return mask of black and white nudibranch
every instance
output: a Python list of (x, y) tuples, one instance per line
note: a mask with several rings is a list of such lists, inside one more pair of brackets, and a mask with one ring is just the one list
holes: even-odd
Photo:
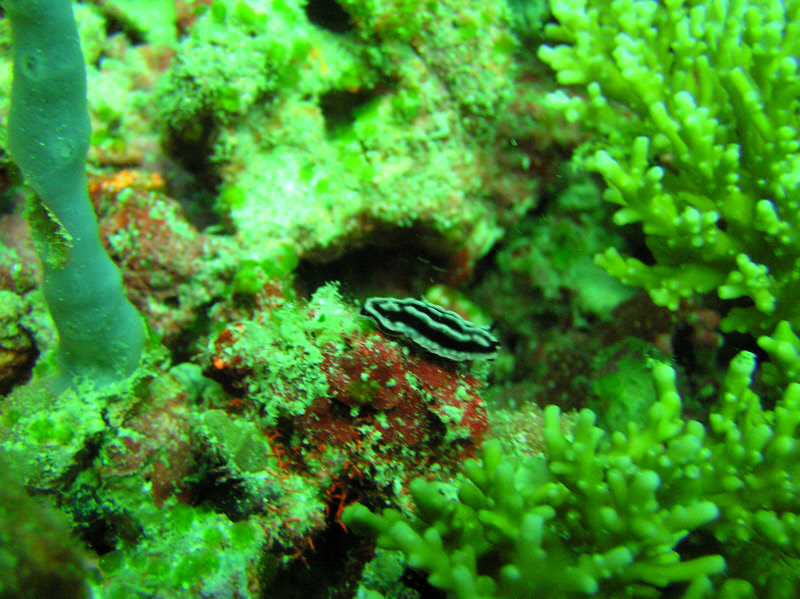
[(460, 361), (480, 359), (491, 360), (496, 357), (499, 347), (499, 341), (491, 332), (489, 327), (478, 326), (466, 320), (456, 313), (424, 300), (376, 297), (367, 299), (362, 307), (361, 314), (372, 319), (381, 331), (389, 335), (398, 336), (429, 353), (454, 361)]

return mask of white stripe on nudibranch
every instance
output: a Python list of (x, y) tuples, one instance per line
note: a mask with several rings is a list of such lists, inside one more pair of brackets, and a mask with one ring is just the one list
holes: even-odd
[(401, 336), (415, 345), (431, 353), (447, 359), (458, 361), (478, 359), (495, 359), (500, 343), (490, 331), (489, 327), (478, 326), (464, 319), (456, 313), (423, 300), (387, 298), (368, 298), (362, 307), (361, 314), (370, 317), (384, 333)]

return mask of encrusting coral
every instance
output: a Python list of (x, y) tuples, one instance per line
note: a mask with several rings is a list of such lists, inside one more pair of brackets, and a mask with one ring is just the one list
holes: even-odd
[(451, 484), (417, 479), (409, 486), (417, 509), (411, 519), (392, 509), (375, 516), (361, 503), (344, 510), (344, 523), (376, 537), (379, 547), (402, 550), (411, 566), (429, 572), (429, 583), (462, 599), (501, 597), (659, 597), (661, 588), (672, 585), (685, 599), (707, 597), (791, 597), (800, 590), (797, 566), (800, 555), (800, 496), (797, 492), (800, 412), (800, 385), (791, 383), (772, 410), (765, 410), (750, 387), (756, 356), (745, 351), (734, 358), (708, 425), (683, 418), (673, 368), (658, 361), (652, 368), (658, 398), (644, 424), (610, 434), (595, 425), (596, 415), (588, 409), (580, 412), (571, 433), (563, 433), (560, 410), (555, 406), (545, 408), (545, 455), (531, 457), (504, 455), (499, 442), (486, 442), (482, 460), (467, 461), (462, 479)]
[(723, 330), (759, 334), (771, 331), (781, 319), (796, 327), (800, 321), (800, 287), (796, 273), (800, 216), (800, 139), (798, 56), (800, 52), (800, 1), (713, 0), (709, 2), (674, 0), (658, 2), (555, 0), (550, 8), (558, 23), (547, 26), (546, 37), (553, 45), (541, 46), (538, 56), (555, 69), (560, 84), (586, 87), (585, 97), (556, 93), (550, 99), (568, 118), (599, 134), (583, 151), (584, 167), (601, 174), (608, 186), (604, 198), (620, 206), (614, 218), (617, 224), (641, 223), (655, 264), (624, 256), (613, 248), (596, 258), (599, 264), (626, 284), (646, 288), (656, 303), (674, 310), (684, 297), (715, 291), (722, 300), (747, 299), (731, 310), (722, 323)]
[[(367, 0), (330, 3), (341, 11), (341, 23), (330, 14), (318, 20), (313, 2), (256, 0), (214, 0), (178, 46), (177, 53), (155, 94), (167, 150), (183, 161), (204, 163), (222, 183), (215, 207), (234, 225), (242, 248), (259, 255), (267, 240), (290, 244), (302, 259), (326, 263), (362, 246), (411, 246), (445, 263), (445, 268), (468, 272), (503, 234), (499, 215), (485, 188), (494, 164), (490, 138), (496, 116), (512, 96), (509, 80), (515, 41), (508, 29), (508, 11), (504, 3), (403, 1), (390, 3)], [(520, 199), (523, 212), (533, 204), (532, 195)]]
[(484, 447), (483, 459), (466, 463), (463, 476), (453, 482), (416, 480), (409, 486), (416, 508), (411, 516), (390, 509), (377, 516), (364, 505), (350, 506), (342, 516), (346, 524), (377, 538), (378, 547), (402, 551), (409, 565), (427, 572), (429, 583), (460, 598), (524, 597), (772, 597), (797, 597), (800, 519), (798, 450), (800, 349), (797, 275), (800, 173), (797, 58), (800, 42), (800, 2), (694, 1), (556, 0), (550, 6), (557, 23), (548, 26), (539, 57), (554, 68), (561, 85), (586, 86), (585, 95), (552, 94), (549, 99), (569, 119), (598, 134), (578, 151), (578, 163), (606, 179), (605, 199), (617, 205), (616, 224), (641, 223), (651, 256), (627, 257), (612, 247), (595, 261), (626, 284), (645, 288), (657, 304), (678, 311), (685, 299), (715, 291), (721, 300), (739, 300), (722, 321), (722, 330), (752, 333), (772, 360), (755, 389), (756, 355), (743, 351), (733, 359), (707, 418), (694, 420), (684, 414), (673, 367), (654, 359), (652, 366), (657, 398), (642, 422), (630, 422), (611, 433), (598, 426), (594, 411), (581, 410), (571, 432), (564, 432), (559, 408), (545, 408), (544, 453), (534, 458), (490, 440)]
[[(414, 237), (420, 253), (441, 246), (454, 280), (462, 281), (509, 224), (537, 203), (530, 186), (501, 208), (484, 187), (499, 166), (484, 158), (502, 107), (511, 101), (512, 51), (505, 3), (341, 0), (349, 31), (318, 25), (312, 1), (220, 0), (195, 3), (175, 58), (152, 96), (168, 149), (177, 157), (198, 149), (221, 182), (218, 207), (238, 229), (245, 258), (182, 225), (173, 203), (122, 173), (94, 180), (93, 194), (109, 231), (138, 214), (135, 238), (117, 235), (108, 241), (153, 325), (174, 346), (211, 335), (201, 366), (159, 359), (127, 395), (92, 398), (76, 389), (58, 398), (17, 394), (0, 403), (0, 442), (20, 467), (26, 486), (53, 495), (99, 561), (88, 582), (95, 596), (284, 596), (276, 579), (310, 559), (309, 576), (325, 581), (323, 563), (333, 551), (343, 572), (336, 589), (350, 592), (368, 551), (348, 530), (376, 535), (380, 548), (361, 581), (392, 560), (395, 583), (407, 565), (427, 573), (431, 584), (457, 598), (659, 597), (783, 599), (800, 595), (800, 455), (800, 328), (797, 229), (800, 225), (797, 56), (800, 52), (800, 0), (592, 0), (553, 0), (547, 45), (540, 53), (565, 85), (587, 85), (586, 96), (551, 95), (568, 119), (600, 134), (578, 153), (583, 165), (605, 177), (618, 224), (641, 223), (652, 256), (625, 257), (612, 248), (596, 261), (624, 283), (645, 288), (659, 305), (687, 312), (707, 307), (684, 299), (708, 292), (743, 303), (726, 313), (723, 328), (753, 334), (770, 359), (755, 381), (756, 356), (741, 352), (705, 396), (693, 388), (680, 398), (673, 368), (627, 341), (608, 347), (601, 358), (627, 376), (629, 362), (656, 383), (618, 411), (596, 402), (574, 415), (548, 405), (541, 424), (515, 421), (490, 431), (481, 378), (464, 366), (432, 359), (375, 332), (333, 285), (321, 286), (307, 302), (296, 300), (287, 279), (300, 260), (332, 260), (353, 248)], [(497, 254), (512, 282), (529, 277), (535, 293), (560, 299), (564, 290), (598, 284), (587, 256), (616, 239), (589, 236), (600, 216), (581, 221), (577, 208), (550, 214)], [(93, 116), (110, 113), (95, 154), (125, 157), (113, 134), (134, 129), (110, 99)], [(592, 382), (602, 399), (628, 398), (640, 389), (612, 375)], [(608, 291), (580, 294), (580, 311), (593, 317), (610, 313)], [(537, 306), (501, 319), (518, 336), (537, 313)], [(82, 553), (68, 560), (78, 594), (84, 592)], [(400, 596), (382, 586), (358, 591), (357, 597)], [(563, 359), (563, 378), (579, 373), (582, 362)], [(21, 275), (11, 280), (16, 294), (34, 286)], [(514, 447), (524, 432), (543, 446)], [(528, 239), (560, 242), (533, 252)], [(574, 240), (586, 242), (579, 265)], [(706, 331), (716, 350), (715, 322)], [(347, 115), (331, 109), (345, 98)]]

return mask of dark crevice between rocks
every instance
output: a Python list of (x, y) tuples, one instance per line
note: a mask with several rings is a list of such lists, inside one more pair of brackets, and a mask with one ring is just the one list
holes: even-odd
[(351, 16), (343, 9), (341, 5), (333, 0), (310, 0), (305, 6), (306, 16), (311, 23), (321, 28), (336, 34), (345, 34), (351, 31), (354, 27)]

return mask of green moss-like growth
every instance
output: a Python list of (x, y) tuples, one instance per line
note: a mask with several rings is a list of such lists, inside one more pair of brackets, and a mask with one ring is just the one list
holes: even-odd
[(264, 530), (255, 522), (245, 520), (234, 523), (224, 516), (204, 509), (177, 504), (169, 509), (150, 513), (151, 524), (140, 543), (127, 551), (113, 551), (103, 556), (100, 563), (105, 579), (93, 589), (96, 597), (106, 599), (128, 598), (134, 595), (179, 598), (187, 595), (252, 598), (258, 597), (262, 571), (268, 558), (261, 559), (265, 540)]
[[(350, 0), (339, 3), (347, 22), (337, 25), (316, 17), (317, 3), (258, 0), (214, 0), (181, 42), (168, 72), (159, 83), (155, 101), (166, 134), (165, 145), (180, 161), (190, 157), (191, 169), (209, 167), (223, 182), (216, 206), (235, 227), (242, 249), (255, 255), (263, 254), (266, 241), (289, 244), (302, 259), (326, 262), (340, 258), (346, 251), (371, 245), (409, 248), (449, 261), (452, 256), (469, 268), (502, 236), (499, 211), (486, 188), (494, 165), (490, 166), (497, 116), (512, 98), (514, 36), (508, 31), (508, 10), (504, 3)], [(529, 207), (534, 201), (532, 195), (519, 201)]]
[(184, 40), (168, 75), (159, 82), (158, 91), (160, 119), (182, 143), (197, 142), (202, 136), (210, 134), (207, 129), (232, 122), (243, 115), (254, 105), (262, 105), (268, 97), (278, 92), (305, 62), (310, 45), (305, 36), (291, 32), (302, 20), (302, 11), (297, 4), (280, 9), (270, 3), (257, 0), (248, 3), (237, 0), (216, 0), (193, 28), (191, 35)]
[(620, 206), (614, 219), (618, 224), (641, 223), (656, 264), (650, 265), (610, 249), (597, 258), (599, 264), (627, 284), (647, 288), (655, 303), (675, 309), (682, 298), (714, 291), (723, 299), (748, 298), (745, 307), (733, 308), (722, 323), (724, 330), (757, 333), (769, 332), (781, 319), (800, 324), (800, 287), (796, 273), (800, 224), (800, 140), (798, 55), (800, 51), (800, 1), (715, 0), (703, 3), (681, 0), (611, 1), (555, 0), (551, 7), (558, 24), (547, 27), (547, 38), (562, 45), (541, 47), (538, 55), (555, 69), (561, 85), (587, 85), (585, 97), (552, 96), (570, 121), (580, 122), (599, 135), (583, 152), (584, 166), (601, 174), (608, 185), (605, 199)]
[(0, 597), (11, 599), (36, 599), (47, 597), (54, 599), (85, 599), (89, 597), (88, 588), (84, 580), (87, 574), (86, 562), (87, 556), (76, 539), (72, 537), (67, 519), (60, 513), (49, 507), (42, 501), (28, 496), (17, 474), (6, 464), (4, 456), (0, 463), (0, 480), (4, 483), (0, 487)]
[(302, 415), (315, 398), (328, 396), (329, 390), (328, 382), (321, 367), (324, 357), (321, 348), (329, 343), (340, 352), (343, 345), (343, 334), (358, 326), (351, 315), (341, 312), (342, 300), (336, 285), (330, 284), (317, 290), (305, 310), (300, 310), (294, 303), (286, 303), (272, 311), (269, 318), (258, 316), (244, 324), (231, 345), (221, 350), (224, 358), (240, 359), (253, 372), (246, 377), (247, 391), (263, 411), (263, 424), (273, 426), (281, 416)]
[(143, 35), (148, 42), (156, 44), (166, 44), (173, 43), (177, 36), (177, 19), (175, 3), (170, 0), (113, 0), (107, 3), (109, 8), (126, 28)]
[(608, 246), (620, 243), (622, 238), (610, 223), (610, 211), (601, 198), (597, 186), (581, 177), (567, 185), (547, 206), (547, 213), (535, 219), (524, 219), (508, 232), (497, 255), (497, 273), (488, 273), (480, 287), (480, 295), (486, 304), (494, 306), (496, 315), (502, 314), (502, 320), (514, 327), (515, 331), (527, 336), (536, 336), (544, 323), (549, 324), (554, 317), (564, 322), (583, 322), (588, 318), (598, 317), (608, 319), (613, 309), (632, 294), (631, 290), (609, 275), (594, 263), (594, 256)]
[(800, 554), (800, 496), (797, 492), (800, 412), (800, 385), (790, 384), (773, 410), (764, 410), (750, 385), (756, 358), (744, 352), (733, 361), (708, 426), (683, 418), (673, 369), (659, 362), (653, 368), (657, 398), (644, 424), (609, 434), (595, 425), (595, 413), (581, 410), (571, 436), (563, 434), (559, 409), (552, 405), (545, 409), (545, 455), (528, 459), (503, 454), (498, 442), (487, 442), (482, 460), (467, 462), (462, 479), (451, 485), (418, 479), (410, 486), (417, 512), (409, 520), (393, 509), (376, 516), (361, 504), (345, 510), (344, 521), (361, 531), (376, 535), (380, 547), (403, 550), (411, 566), (429, 572), (429, 583), (464, 599), (499, 597), (657, 597), (667, 585), (687, 598), (716, 597), (792, 597), (800, 590), (797, 565)]

